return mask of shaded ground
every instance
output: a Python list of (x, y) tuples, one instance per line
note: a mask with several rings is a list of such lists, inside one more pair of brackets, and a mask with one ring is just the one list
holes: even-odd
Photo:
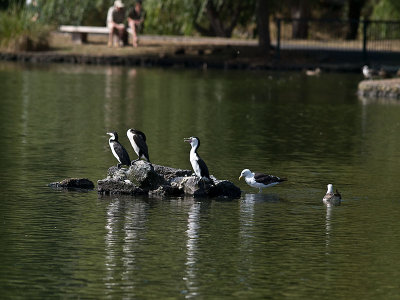
[(309, 69), (319, 67), (326, 70), (339, 71), (349, 71), (360, 72), (360, 68), (366, 63), (378, 65), (389, 65), (394, 68), (400, 64), (400, 55), (391, 53), (370, 54), (366, 59), (360, 51), (348, 51), (300, 50), (292, 49), (282, 50), (278, 54), (272, 47), (270, 51), (261, 51), (257, 46), (257, 40), (241, 40), (217, 38), (177, 37), (153, 36), (141, 36), (139, 42), (139, 48), (128, 46), (120, 48), (110, 48), (106, 46), (107, 42), (107, 36), (88, 35), (88, 44), (78, 45), (72, 42), (69, 34), (53, 33), (51, 40), (51, 50), (44, 52), (10, 52), (4, 51), (0, 52), (0, 59), (11, 61), (46, 62), (95, 64), (132, 65), (157, 66), (172, 66), (202, 68), (249, 69)]

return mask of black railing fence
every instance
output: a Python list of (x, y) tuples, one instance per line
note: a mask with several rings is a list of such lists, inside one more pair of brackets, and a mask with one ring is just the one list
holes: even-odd
[(359, 51), (366, 59), (368, 52), (400, 52), (400, 21), (343, 20), (323, 19), (298, 19), (276, 18), (271, 33), (271, 38), (272, 42), (276, 47), (278, 57), (281, 50), (291, 49), (296, 50), (322, 50), (345, 51)]

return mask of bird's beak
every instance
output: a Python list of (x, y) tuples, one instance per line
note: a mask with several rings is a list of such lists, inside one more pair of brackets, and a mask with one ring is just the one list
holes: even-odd
[(189, 142), (190, 143), (192, 139), (190, 138), (184, 138), (184, 142)]
[(111, 136), (112, 134), (113, 133), (107, 132), (106, 134)]
[(242, 180), (240, 179), (244, 176), (240, 175), (242, 176), (239, 176), (239, 180)]

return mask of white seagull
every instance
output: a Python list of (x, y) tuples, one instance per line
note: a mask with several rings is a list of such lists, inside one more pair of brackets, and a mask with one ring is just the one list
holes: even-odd
[(341, 195), (337, 189), (335, 193), (333, 191), (333, 186), (332, 184), (328, 184), (327, 187), (327, 192), (325, 196), (323, 197), (323, 201), (327, 206), (331, 206), (332, 205), (337, 206), (341, 204)]
[(281, 178), (276, 176), (264, 174), (262, 173), (254, 173), (252, 172), (248, 169), (244, 169), (241, 173), (239, 180), (243, 177), (244, 177), (246, 183), (250, 186), (256, 188), (258, 188), (260, 193), (261, 193), (263, 188), (265, 188), (279, 184), (280, 182), (287, 181), (287, 179), (285, 178)]

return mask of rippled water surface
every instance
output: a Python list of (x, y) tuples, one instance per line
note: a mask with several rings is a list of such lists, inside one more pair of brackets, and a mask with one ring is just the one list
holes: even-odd
[[(141, 69), (59, 65), (35, 66), (0, 63), (0, 223), (0, 293), (4, 299), (55, 299), (60, 298), (103, 299), (184, 299), (399, 299), (400, 283), (400, 106), (398, 101), (369, 101), (356, 98), (356, 89), (361, 75), (326, 73), (318, 77), (307, 77), (301, 73)], [(108, 167), (116, 163), (108, 147), (106, 132), (114, 129), (134, 159), (133, 151), (124, 133), (131, 127), (143, 130), (147, 136), (151, 159), (154, 163), (189, 169), (189, 146), (182, 141), (184, 137), (199, 135), (202, 143), (199, 152), (216, 178), (231, 180), (243, 190), (242, 197), (235, 200), (99, 196), (96, 192), (56, 191), (49, 188), (48, 183), (70, 177), (87, 177), (95, 182), (105, 177)], [(259, 193), (237, 179), (243, 168), (289, 178), (287, 182)], [(329, 182), (339, 189), (343, 197), (342, 206), (327, 208), (321, 202)]]

